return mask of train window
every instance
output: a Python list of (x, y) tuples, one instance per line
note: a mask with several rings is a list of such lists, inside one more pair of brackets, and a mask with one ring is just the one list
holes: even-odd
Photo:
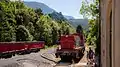
[(78, 48), (80, 45), (80, 38), (81, 37), (77, 36), (75, 38), (75, 44)]

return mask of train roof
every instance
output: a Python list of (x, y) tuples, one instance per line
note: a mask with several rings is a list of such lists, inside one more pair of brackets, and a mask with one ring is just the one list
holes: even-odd
[(30, 43), (41, 42), (45, 42), (43, 41), (23, 41), (15, 42), (17, 41), (13, 41), (9, 42), (0, 42), (1, 43)]

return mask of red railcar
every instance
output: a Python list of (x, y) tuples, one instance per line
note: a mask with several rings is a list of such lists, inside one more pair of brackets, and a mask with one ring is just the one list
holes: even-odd
[(67, 59), (72, 60), (72, 59), (76, 61), (75, 62), (78, 60), (79, 62), (79, 60), (84, 53), (85, 49), (84, 43), (84, 39), (82, 34), (73, 34), (69, 35), (64, 35), (60, 37), (60, 42), (59, 46), (56, 51), (55, 55), (57, 56), (55, 57), (59, 57), (63, 60)]
[(44, 48), (45, 43), (43, 42), (45, 41), (40, 41), (38, 42), (0, 42), (0, 57), (12, 57), (12, 55), (19, 54), (23, 54), (32, 52), (34, 48), (34, 51), (38, 51), (43, 48)]
[[(31, 51), (36, 51), (34, 52), (41, 50), (39, 49), (44, 48), (44, 43), (45, 45), (44, 41), (40, 41), (42, 42), (37, 42), (27, 43), (26, 45), (27, 47), (26, 48)], [(27, 44), (28, 44), (28, 45), (27, 46)]]

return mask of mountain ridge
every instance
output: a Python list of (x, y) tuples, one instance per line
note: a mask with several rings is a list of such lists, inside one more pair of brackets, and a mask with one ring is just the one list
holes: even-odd
[(58, 20), (65, 20), (69, 21), (70, 24), (76, 28), (78, 24), (79, 25), (80, 24), (84, 27), (88, 26), (88, 20), (86, 19), (75, 19), (74, 17), (70, 16), (64, 15), (60, 12), (57, 12), (53, 9), (43, 3), (31, 1), (31, 2), (24, 1), (26, 2), (23, 3), (29, 7), (34, 8), (32, 9), (41, 8), (41, 10), (42, 10), (44, 14), (49, 14), (53, 19)]
[(64, 15), (65, 18), (69, 20), (70, 19), (76, 19), (72, 16)]
[(28, 6), (29, 7), (33, 8), (34, 9), (41, 8), (41, 9), (45, 15), (46, 14), (51, 13), (55, 11), (55, 10), (49, 7), (43, 3), (31, 1), (31, 2), (24, 1), (24, 4)]
[(70, 20), (70, 24), (71, 24), (75, 27), (77, 27), (78, 24), (79, 26), (79, 24), (83, 27), (88, 27), (88, 19), (70, 19), (69, 22)]
[[(24, 4), (28, 6), (29, 7), (34, 8), (32, 9), (40, 8), (41, 8), (41, 9), (44, 14), (48, 14), (53, 12), (57, 12), (57, 11), (51, 8), (45, 4), (43, 3), (31, 1), (32, 2), (24, 1)], [(74, 17), (66, 15), (63, 16), (67, 19), (73, 19)]]

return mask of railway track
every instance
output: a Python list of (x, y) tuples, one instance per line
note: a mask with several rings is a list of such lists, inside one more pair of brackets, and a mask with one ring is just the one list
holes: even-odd
[[(56, 64), (52, 64), (53, 67), (70, 67), (74, 67), (74, 62), (72, 61), (70, 61), (58, 60), (55, 61), (55, 60), (47, 57), (42, 54), (41, 53), (41, 57), (47, 60), (54, 62)], [(45, 53), (44, 52), (44, 54), (45, 54)], [(50, 55), (49, 54), (49, 56), (50, 56)], [(54, 57), (55, 59), (55, 56)], [(71, 66), (71, 65), (72, 65), (73, 66)]]
[(21, 64), (22, 67), (29, 67), (27, 66), (34, 67), (44, 67), (48, 66), (52, 67), (52, 65), (50, 63), (46, 62), (42, 62), (37, 60), (31, 59), (25, 58), (27, 59), (21, 59), (17, 60), (19, 64)]
[[(76, 63), (75, 63), (72, 61), (61, 61), (63, 60), (56, 61), (53, 59), (47, 57), (42, 54), (41, 53), (41, 57), (43, 57), (43, 58), (53, 62), (56, 63), (52, 66), (55, 67), (94, 67), (94, 63), (92, 64), (88, 64), (83, 62), (82, 64), (82, 62)], [(83, 58), (86, 58), (86, 53), (85, 53), (81, 59)], [(50, 56), (50, 55), (49, 54), (49, 56)], [(54, 57), (55, 57), (55, 56), (54, 55)], [(84, 59), (84, 60), (85, 60), (86, 59)]]
[[(8, 64), (3, 67), (91, 67), (92, 66), (82, 66), (80, 65), (85, 65), (84, 61), (82, 64), (82, 62), (78, 63), (77, 66), (76, 65), (76, 64), (72, 63), (74, 62), (67, 61), (63, 61), (59, 58), (60, 59), (56, 59), (54, 55), (54, 50), (48, 49), (50, 50), (45, 51), (37, 52), (39, 53), (34, 53), (26, 55), (20, 55), (19, 57), (19, 55), (9, 59), (5, 59), (7, 60), (5, 61), (10, 60), (10, 62), (13, 60), (15, 60), (17, 64), (8, 65)], [(2, 62), (2, 59), (1, 60)], [(1, 67), (1, 64), (0, 66)]]
[[(69, 61), (63, 61), (59, 59), (60, 60), (55, 60), (47, 57), (42, 54), (41, 53), (41, 57), (47, 60), (54, 62), (55, 63), (51, 65), (54, 67), (60, 67), (58, 66), (63, 67), (61, 66), (65, 67), (64, 66), (66, 67), (67, 65), (67, 67), (71, 65), (73, 63)], [(45, 54), (45, 53), (44, 52), (44, 54)], [(50, 56), (50, 55), (49, 54), (49, 56)], [(55, 56), (54, 57), (55, 59)]]
[[(43, 53), (39, 55), (40, 56), (40, 58), (43, 58), (40, 60), (40, 59), (37, 60), (37, 59), (34, 59), (32, 58), (31, 60), (30, 58), (22, 58), (22, 59), (18, 59), (16, 60), (17, 62), (20, 65), (20, 67), (55, 67), (57, 63), (58, 64), (58, 61), (56, 61), (49, 58), (47, 56), (44, 56), (44, 54), (47, 54), (47, 53)], [(7, 67), (9, 67), (8, 65)], [(42, 60), (43, 59), (43, 60)]]

